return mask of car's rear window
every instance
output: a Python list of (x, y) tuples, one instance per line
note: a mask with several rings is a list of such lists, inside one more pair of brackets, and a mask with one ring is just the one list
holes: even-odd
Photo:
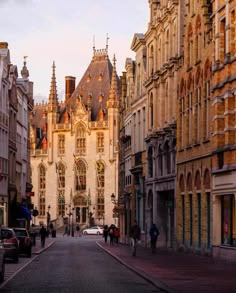
[(17, 237), (20, 236), (27, 236), (27, 232), (24, 230), (14, 230)]
[(12, 237), (13, 237), (13, 235), (12, 231), (6, 230), (1, 229), (1, 238), (4, 239), (8, 239)]

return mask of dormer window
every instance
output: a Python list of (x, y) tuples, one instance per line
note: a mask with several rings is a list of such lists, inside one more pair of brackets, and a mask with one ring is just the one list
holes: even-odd
[(104, 96), (102, 92), (101, 92), (98, 98), (98, 101), (101, 102), (102, 102)]
[(103, 77), (103, 72), (100, 72), (98, 77), (98, 81), (101, 81)]
[(89, 82), (90, 82), (91, 78), (91, 74), (89, 73), (87, 76), (86, 81)]

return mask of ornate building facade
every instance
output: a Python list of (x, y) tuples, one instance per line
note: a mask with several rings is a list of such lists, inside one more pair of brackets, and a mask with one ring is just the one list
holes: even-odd
[(181, 18), (181, 11), (184, 4), (180, 1), (155, 1), (149, 0), (150, 14), (150, 19), (145, 37), (147, 52), (147, 71), (145, 83), (144, 82), (147, 93), (147, 101), (148, 109), (147, 122), (148, 128), (145, 139), (147, 152), (146, 156), (147, 160), (147, 175), (145, 183), (147, 202), (148, 219), (147, 223), (149, 228), (152, 222), (156, 223), (160, 231), (159, 243), (163, 247), (173, 247), (175, 238), (175, 195), (176, 165), (175, 161), (176, 145), (176, 114), (177, 88), (179, 61), (182, 53), (181, 42), (181, 35), (183, 27), (183, 18)]
[(217, 0), (212, 1), (213, 11), (212, 18), (214, 31), (213, 32), (213, 40), (214, 46), (213, 50), (212, 75), (212, 112), (213, 117), (212, 126), (212, 154), (213, 158), (212, 165), (212, 192), (214, 224), (212, 234), (213, 254), (222, 257), (230, 259), (235, 258), (236, 234), (236, 161), (235, 156), (236, 152), (235, 147), (236, 138), (235, 121), (236, 82), (236, 38), (236, 10), (235, 1), (222, 1)]
[(33, 102), (33, 83), (28, 79), (29, 73), (25, 61), (21, 73), (21, 77), (18, 77), (18, 71), (16, 65), (11, 64), (10, 59), (10, 51), (6, 42), (0, 42), (0, 60), (1, 64), (0, 68), (1, 72), (0, 79), (0, 164), (0, 224), (11, 226), (16, 226), (20, 225), (27, 226), (31, 218), (30, 211), (31, 205), (31, 201), (30, 197), (32, 188), (30, 175), (29, 136), (29, 114), (32, 110)]
[(179, 71), (178, 88), (178, 103), (177, 112), (178, 120), (177, 127), (178, 131), (177, 150), (177, 239), (177, 246), (188, 250), (197, 251), (201, 253), (209, 253), (211, 248), (212, 224), (211, 172), (212, 168), (211, 143), (211, 75), (212, 55), (211, 22), (210, 18), (212, 9), (210, 1), (205, 1), (203, 6), (201, 2), (189, 1), (185, 9), (184, 51), (183, 60), (183, 65)]
[(47, 224), (53, 220), (57, 226), (63, 225), (63, 219), (71, 224), (78, 223), (82, 227), (93, 224), (111, 224), (117, 221), (113, 214), (113, 204), (111, 200), (111, 193), (118, 197), (118, 121), (119, 93), (119, 80), (116, 73), (115, 58), (112, 65), (108, 56), (108, 48), (94, 51), (92, 59), (82, 78), (75, 88), (75, 77), (66, 76), (66, 86), (65, 101), (59, 103), (57, 97), (55, 67), (54, 63), (49, 98), (47, 103), (36, 105), (33, 110), (31, 120), (31, 157), (32, 179), (35, 195), (33, 203), (39, 214), (35, 220), (36, 224), (41, 223)]

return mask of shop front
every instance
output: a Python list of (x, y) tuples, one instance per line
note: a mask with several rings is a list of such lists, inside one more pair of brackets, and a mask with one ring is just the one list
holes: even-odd
[(214, 176), (213, 181), (213, 243), (212, 247), (213, 251), (213, 256), (222, 258), (230, 260), (236, 260), (236, 196), (236, 181), (235, 174), (231, 172), (230, 176), (223, 175), (219, 176)]

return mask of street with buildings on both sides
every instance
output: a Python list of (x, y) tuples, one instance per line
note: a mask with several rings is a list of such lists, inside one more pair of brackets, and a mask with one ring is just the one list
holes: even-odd
[[(48, 101), (34, 104), (33, 91), (33, 82), (29, 80), (28, 65), (25, 58), (19, 77), (17, 66), (11, 63), (8, 43), (0, 41), (0, 225), (13, 227), (18, 226), (44, 225), (58, 228), (75, 223), (81, 225), (81, 230), (91, 225), (116, 224), (120, 230), (120, 246), (104, 248), (112, 255), (105, 257), (106, 265), (101, 257), (105, 255), (100, 244), (85, 236), (80, 239), (57, 237), (52, 246), (38, 255), (18, 273), (3, 284), (1, 290), (27, 282), (37, 283), (37, 289), (41, 286), (39, 280), (43, 275), (42, 286), (85, 286), (92, 286), (91, 275), (97, 276), (96, 287), (102, 291), (102, 279), (106, 279), (105, 290), (110, 282), (110, 270), (114, 269), (112, 290), (128, 290), (133, 280), (137, 290), (152, 290), (149, 283), (150, 279), (156, 279), (150, 284), (160, 290), (215, 292), (231, 292), (235, 287), (233, 275), (236, 258), (236, 140), (235, 118), (236, 92), (236, 47), (235, 43), (236, 27), (236, 16), (235, 1), (206, 0), (202, 1), (163, 1), (149, 0), (147, 4), (150, 10), (150, 19), (145, 33), (134, 33), (131, 48), (135, 54), (135, 61), (128, 57), (125, 61), (125, 70), (120, 77), (116, 71), (116, 57), (111, 62), (108, 52), (108, 38), (105, 49), (93, 49), (93, 55), (86, 71), (78, 83), (73, 76), (65, 76), (65, 96), (63, 101), (58, 101), (56, 77), (56, 65), (53, 61)], [(130, 228), (135, 219), (141, 228), (141, 243), (136, 259), (129, 255)], [(159, 228), (158, 249), (155, 255), (150, 254), (149, 230), (154, 221)], [(134, 268), (139, 277), (125, 270), (121, 277), (118, 272), (123, 262)], [(7, 270), (17, 269), (18, 265), (7, 263)], [(78, 257), (76, 248), (85, 252)], [(120, 263), (111, 260), (111, 256), (117, 257)], [(104, 264), (101, 268), (104, 273), (101, 277), (99, 263)], [(51, 273), (52, 264), (57, 264)], [(69, 254), (69, 250), (75, 251), (73, 255)], [(68, 253), (68, 260), (62, 253)], [(70, 285), (68, 280), (75, 282)]]
[(79, 237), (63, 236), (63, 233), (58, 233), (56, 238), (47, 237), (45, 248), (41, 248), (40, 239), (37, 238), (36, 245), (33, 249), (32, 259), (21, 257), (19, 263), (15, 264), (10, 262), (6, 263), (6, 273), (5, 282), (0, 285), (0, 292), (83, 292), (87, 293), (122, 292), (155, 292), (184, 293), (191, 292), (216, 293), (235, 292), (236, 280), (234, 276), (234, 263), (229, 264), (224, 261), (217, 261), (209, 257), (203, 257), (199, 255), (185, 254), (178, 252), (169, 251), (158, 248), (155, 254), (152, 253), (150, 248), (138, 247), (136, 257), (132, 256), (131, 251), (131, 247), (120, 243), (110, 246), (109, 241), (106, 245), (102, 236), (86, 235)]

